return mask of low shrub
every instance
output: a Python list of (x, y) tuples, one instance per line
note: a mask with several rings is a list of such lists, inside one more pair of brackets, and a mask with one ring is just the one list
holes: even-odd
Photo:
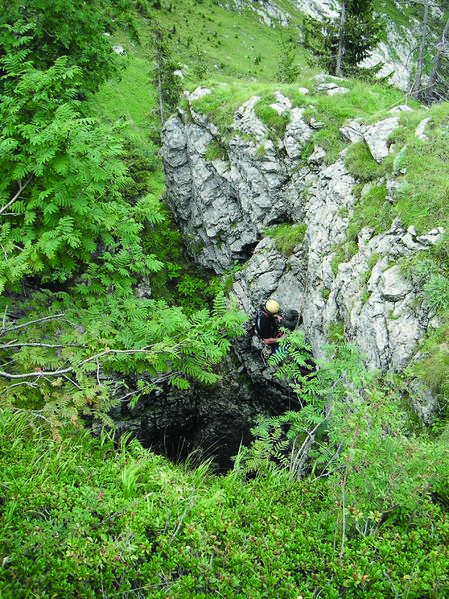
[[(448, 458), (446, 445), (404, 435), (404, 421), (389, 393), (378, 393), (364, 380), (369, 402), (361, 402), (352, 383), (352, 398), (337, 382), (347, 376), (353, 383), (364, 378), (352, 354), (336, 353), (331, 365), (322, 364), (316, 375), (297, 377), (295, 384), (307, 385), (307, 408), (289, 419), (296, 427), (324, 420), (318, 446), (309, 456), (319, 465), (296, 481), (282, 465), (269, 459), (247, 479), (240, 456), (234, 469), (222, 477), (211, 474), (206, 463), (193, 470), (158, 457), (125, 436), (119, 442), (104, 432), (96, 440), (82, 429), (62, 430), (60, 439), (53, 439), (46, 423), (35, 414), (0, 410), (0, 457), (2, 464), (0, 495), (1, 546), (0, 595), (6, 599), (17, 597), (152, 597), (156, 599), (198, 597), (207, 595), (292, 598), (322, 595), (329, 598), (446, 596), (449, 592), (448, 571), (449, 521), (446, 517)], [(330, 392), (337, 402), (330, 416), (321, 413)], [(313, 399), (313, 393), (323, 391), (318, 404)]]

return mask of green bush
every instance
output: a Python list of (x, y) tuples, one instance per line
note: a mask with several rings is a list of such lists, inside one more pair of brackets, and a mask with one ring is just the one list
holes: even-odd
[[(249, 480), (239, 474), (238, 467), (221, 478), (210, 473), (205, 464), (191, 471), (186, 466), (175, 466), (143, 449), (137, 442), (124, 438), (116, 444), (105, 432), (96, 440), (82, 430), (64, 431), (60, 439), (52, 439), (44, 421), (35, 420), (31, 414), (0, 411), (0, 456), (2, 467), (0, 518), (3, 566), (0, 570), (0, 592), (3, 597), (95, 597), (104, 596), (199, 597), (209, 595), (256, 597), (313, 597), (320, 589), (325, 597), (372, 597), (446, 595), (449, 589), (447, 574), (449, 527), (441, 503), (433, 503), (427, 490), (430, 483), (441, 498), (447, 497), (443, 463), (439, 477), (433, 473), (437, 455), (432, 456), (430, 443), (424, 454), (414, 440), (410, 446), (390, 444), (388, 435), (378, 436), (380, 425), (395, 433), (393, 413), (377, 395), (367, 413), (352, 401), (341, 415), (347, 426), (347, 448), (329, 476), (311, 476), (304, 481), (292, 481), (284, 470), (266, 469)], [(391, 500), (400, 502), (394, 510), (382, 514), (377, 508)], [(417, 493), (410, 492), (421, 478)], [(411, 458), (410, 467), (402, 460)], [(384, 467), (373, 469), (380, 462)]]

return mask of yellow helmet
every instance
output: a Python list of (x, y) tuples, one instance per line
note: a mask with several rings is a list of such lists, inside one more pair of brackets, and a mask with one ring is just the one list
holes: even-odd
[(274, 300), (271, 299), (266, 302), (265, 307), (266, 311), (272, 314), (276, 314), (280, 311), (280, 306), (278, 302)]

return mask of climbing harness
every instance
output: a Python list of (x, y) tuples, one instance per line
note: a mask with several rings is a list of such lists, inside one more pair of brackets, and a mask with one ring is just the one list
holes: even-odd
[(264, 345), (264, 346), (261, 352), (261, 357), (263, 362), (265, 366), (268, 366), (268, 359), (272, 354), (272, 350), (268, 345)]

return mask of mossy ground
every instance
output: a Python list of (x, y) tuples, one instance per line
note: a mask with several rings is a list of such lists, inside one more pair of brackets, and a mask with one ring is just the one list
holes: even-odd
[[(445, 596), (449, 590), (447, 576), (449, 529), (444, 508), (423, 497), (420, 518), (403, 527), (393, 520), (380, 525), (380, 514), (364, 514), (348, 505), (346, 530), (342, 532), (342, 511), (326, 478), (294, 482), (281, 473), (267, 472), (250, 480), (234, 471), (220, 478), (208, 471), (207, 465), (175, 466), (143, 449), (138, 442), (123, 438), (117, 447), (105, 432), (97, 441), (81, 430), (64, 431), (61, 437), (51, 438), (51, 430), (32, 416), (1, 410), (0, 415), (0, 451), (3, 479), (0, 489), (1, 548), (0, 590), (2, 598), (105, 597), (199, 598), (208, 596), (265, 598), (330, 597), (386, 597), (403, 592), (412, 597)], [(396, 518), (408, 522), (411, 515), (397, 511)], [(437, 491), (444, 497), (446, 492), (444, 486)], [(342, 551), (342, 533), (346, 544)]]

